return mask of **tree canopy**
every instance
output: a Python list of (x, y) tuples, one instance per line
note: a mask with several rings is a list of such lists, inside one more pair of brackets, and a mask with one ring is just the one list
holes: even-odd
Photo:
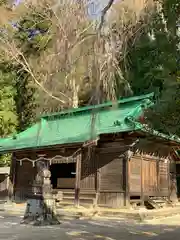
[[(179, 26), (180, 22), (180, 4), (178, 0), (119, 1), (110, 1), (103, 10), (100, 20), (94, 20), (89, 17), (82, 1), (68, 3), (54, 7), (54, 1), (44, 0), (40, 2), (30, 1), (26, 4), (22, 2), (15, 9), (6, 1), (1, 1), (0, 32), (0, 137), (4, 137), (26, 129), (40, 113), (58, 111), (63, 108), (76, 107), (89, 104), (93, 104), (126, 96), (155, 92), (156, 104), (146, 115), (147, 122), (154, 128), (167, 134), (176, 134), (180, 136), (180, 34)], [(6, 164), (6, 160), (2, 160), (2, 164)]]

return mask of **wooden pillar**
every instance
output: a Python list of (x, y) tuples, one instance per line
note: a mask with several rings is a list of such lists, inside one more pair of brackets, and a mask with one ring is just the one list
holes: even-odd
[(171, 161), (171, 168), (170, 183), (170, 196), (169, 196), (171, 201), (175, 203), (178, 202), (177, 191), (177, 182), (176, 167), (175, 161)]
[(155, 195), (159, 196), (160, 192), (160, 165), (159, 167), (160, 161), (158, 160), (160, 159), (156, 160), (156, 164), (157, 178), (157, 194)]
[(96, 171), (95, 180), (95, 184), (96, 196), (95, 203), (94, 203), (96, 207), (98, 205), (98, 201), (100, 192), (100, 174), (101, 176), (99, 165), (99, 157), (98, 153), (95, 155), (96, 159), (95, 163), (96, 165)]
[(130, 204), (130, 189), (129, 180), (130, 176), (129, 171), (130, 160), (129, 157), (126, 161), (126, 206), (128, 207)]
[(79, 206), (80, 189), (81, 173), (81, 169), (82, 155), (82, 151), (77, 155), (76, 164), (76, 173), (75, 188), (75, 205), (78, 206)]
[(124, 192), (125, 190), (124, 199), (124, 206), (128, 207), (130, 204), (130, 186), (129, 182), (130, 174), (130, 160), (132, 155), (131, 151), (128, 150), (126, 153), (126, 154), (123, 160), (123, 164), (124, 168), (123, 166), (124, 178)]
[(141, 206), (144, 206), (144, 181), (143, 166), (143, 158), (141, 153)]
[(15, 191), (16, 177), (16, 168), (17, 164), (15, 156), (15, 154), (13, 153), (11, 158), (11, 162), (9, 175), (8, 180), (8, 200), (10, 201), (14, 200)]
[(168, 158), (167, 168), (167, 172), (168, 176), (167, 175), (168, 179), (168, 200), (170, 201), (171, 192), (170, 183), (171, 185), (170, 171), (170, 165), (171, 163)]

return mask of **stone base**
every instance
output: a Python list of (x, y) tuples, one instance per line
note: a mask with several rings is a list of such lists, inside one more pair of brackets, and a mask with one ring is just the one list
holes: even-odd
[(55, 200), (53, 199), (45, 199), (39, 198), (35, 199), (31, 198), (32, 199), (28, 199), (26, 207), (26, 211), (24, 215), (24, 218), (21, 223), (24, 224), (28, 224), (38, 226), (51, 225), (55, 225), (60, 224), (59, 220), (57, 219), (56, 214)]
[(53, 217), (44, 218), (44, 216), (37, 217), (35, 216), (31, 216), (24, 218), (21, 222), (21, 224), (26, 224), (36, 226), (42, 226), (55, 225), (59, 225), (60, 223), (60, 222), (57, 218)]

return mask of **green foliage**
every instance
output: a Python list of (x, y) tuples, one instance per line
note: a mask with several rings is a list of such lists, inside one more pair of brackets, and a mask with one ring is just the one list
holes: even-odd
[(0, 167), (9, 166), (10, 166), (11, 159), (12, 155), (10, 154), (5, 154), (1, 156), (0, 157)]
[[(2, 138), (6, 137), (11, 134), (16, 132), (16, 128), (18, 124), (16, 111), (14, 97), (16, 93), (14, 86), (14, 83), (16, 76), (15, 72), (9, 71), (11, 72), (8, 71), (9, 67), (7, 63), (0, 65), (0, 137)], [(6, 166), (10, 164), (11, 155), (9, 154), (5, 154), (7, 155), (0, 156), (0, 166)]]
[(147, 115), (148, 119), (154, 128), (160, 131), (170, 134), (180, 134), (180, 90), (178, 81), (178, 66), (177, 64), (180, 58), (180, 52), (178, 46), (180, 39), (177, 34), (177, 25), (179, 16), (178, 12), (180, 8), (180, 2), (176, 0), (162, 0), (162, 11), (156, 11), (152, 16), (149, 22), (134, 39), (129, 39), (127, 52), (128, 52), (126, 59), (120, 64), (123, 66), (125, 78), (128, 80), (135, 95), (143, 94), (151, 92), (155, 92), (157, 101), (155, 107)]
[(45, 50), (48, 47), (51, 40), (50, 27), (51, 29), (51, 22), (48, 17), (50, 17), (49, 12), (45, 11), (43, 12), (39, 12), (36, 10), (31, 10), (28, 15), (22, 18), (18, 23), (18, 30), (16, 31), (14, 36), (17, 41), (18, 39), (19, 45), (20, 45), (23, 52), (26, 56), (34, 55), (37, 56), (39, 55), (41, 51)]
[(149, 123), (153, 125), (152, 126), (160, 131), (165, 133), (171, 135), (171, 134), (180, 136), (180, 95), (179, 97), (180, 91), (180, 84), (176, 84), (176, 88), (168, 89), (165, 91), (163, 91), (162, 97), (158, 100), (154, 108), (147, 114)]
[(8, 3), (8, 0), (0, 0), (0, 6), (4, 5)]
[[(34, 112), (35, 104), (33, 96), (34, 92), (34, 88), (30, 84), (30, 82), (28, 78), (28, 74), (19, 67), (20, 66), (15, 66), (8, 62), (0, 63), (0, 137), (3, 138), (13, 134), (24, 130), (31, 124), (34, 119)], [(8, 165), (10, 161), (11, 155), (4, 155), (0, 157), (0, 166)]]
[[(18, 23), (18, 28), (13, 37), (18, 41), (18, 45), (19, 45), (23, 53), (27, 59), (32, 57), (37, 58), (40, 56), (41, 52), (45, 50), (49, 46), (51, 39), (50, 30), (51, 26), (51, 22), (48, 17), (50, 17), (48, 11), (40, 12), (36, 10), (32, 9), (31, 10), (28, 15), (22, 18)], [(37, 105), (36, 98), (37, 93), (35, 84), (34, 84), (30, 74), (28, 73), (18, 65), (14, 67), (14, 71), (16, 71), (16, 77), (17, 75), (16, 81), (14, 86), (16, 90), (15, 100), (16, 106), (16, 111), (18, 118), (18, 122), (17, 131), (19, 132), (24, 130), (34, 121), (35, 117), (35, 113)]]
[(1, 68), (3, 66), (0, 66), (0, 135), (1, 137), (5, 137), (12, 133), (16, 130), (17, 122), (17, 117), (15, 109), (15, 104), (14, 97), (16, 92), (13, 86), (13, 83), (15, 78), (15, 74), (12, 72), (8, 73), (10, 72), (3, 71), (5, 70)]
[(35, 89), (31, 82), (28, 74), (18, 66), (14, 67), (14, 71), (16, 71), (16, 78), (14, 83), (14, 87), (16, 90), (16, 95), (15, 93), (14, 98), (16, 108), (16, 112), (18, 121), (17, 129), (16, 127), (17, 132), (20, 132), (24, 130), (31, 125), (35, 118), (35, 109), (36, 105), (34, 97)]

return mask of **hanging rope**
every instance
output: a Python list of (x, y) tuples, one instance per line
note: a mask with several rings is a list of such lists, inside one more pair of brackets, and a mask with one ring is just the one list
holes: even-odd
[(61, 155), (57, 155), (51, 158), (41, 157), (43, 156), (41, 156), (36, 159), (32, 159), (27, 157), (20, 159), (16, 159), (16, 161), (20, 162), (20, 166), (22, 166), (23, 162), (24, 161), (28, 161), (32, 163), (33, 167), (35, 167), (35, 163), (39, 161), (49, 161), (50, 163), (50, 165), (58, 159), (58, 162), (65, 163), (67, 163), (76, 162), (76, 158), (75, 157), (77, 154), (81, 149), (80, 147), (78, 150), (74, 152), (71, 156), (67, 156), (67, 157)]

